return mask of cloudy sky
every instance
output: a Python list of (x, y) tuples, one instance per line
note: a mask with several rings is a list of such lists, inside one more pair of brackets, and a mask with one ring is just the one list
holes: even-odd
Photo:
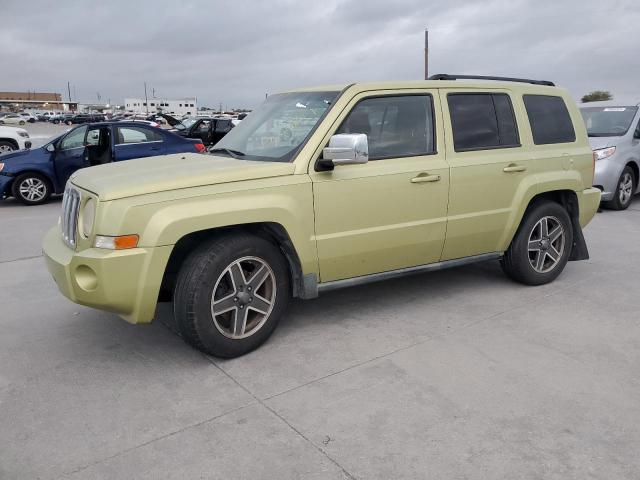
[(121, 102), (124, 97), (144, 96), (143, 81), (161, 97), (196, 96), (202, 106), (254, 107), (266, 94), (301, 86), (347, 83), (357, 81), (423, 78), (424, 28), (430, 30), (430, 72), (486, 74), (548, 79), (570, 89), (576, 99), (594, 89), (610, 90), (616, 97), (640, 96), (640, 2), (636, 0), (527, 0), (491, 1), (419, 0), (244, 0), (172, 0), (48, 1), (0, 0), (2, 23), (0, 30), (0, 91), (53, 91), (65, 94), (70, 80), (80, 102), (96, 102), (98, 91), (104, 101)]

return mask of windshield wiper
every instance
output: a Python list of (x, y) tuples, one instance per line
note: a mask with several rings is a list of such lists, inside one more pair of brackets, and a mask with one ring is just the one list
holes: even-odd
[(245, 153), (242, 152), (237, 150), (225, 148), (214, 148), (209, 150), (209, 153), (213, 153), (218, 152), (225, 153), (235, 158), (245, 156)]

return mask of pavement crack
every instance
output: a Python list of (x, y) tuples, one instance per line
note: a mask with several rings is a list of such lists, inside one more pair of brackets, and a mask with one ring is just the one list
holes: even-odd
[(40, 258), (44, 255), (41, 254), (39, 255), (30, 256), (15, 258), (16, 259), (4, 260), (0, 260), (0, 264), (16, 262), (21, 261), (31, 260), (33, 259)]
[(257, 403), (253, 401), (249, 403), (224, 412), (215, 416), (170, 432), (166, 434), (159, 436), (137, 445), (122, 450), (112, 455), (89, 463), (69, 472), (64, 473), (60, 478), (64, 478), (81, 472), (91, 467), (119, 457), (130, 452), (164, 439), (169, 438), (184, 431), (201, 426), (219, 419), (256, 404)]
[(356, 480), (355, 476), (349, 472), (323, 448), (316, 444), (274, 409), (268, 405), (245, 386), (236, 379), (218, 364), (210, 356), (203, 354), (208, 361), (210, 362), (239, 387), (255, 399), (255, 401), (283, 422), (291, 430), (300, 437), (317, 451), (329, 460), (333, 464), (349, 479)]

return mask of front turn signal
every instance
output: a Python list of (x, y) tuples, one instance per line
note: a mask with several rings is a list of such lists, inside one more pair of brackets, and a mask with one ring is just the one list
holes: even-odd
[(94, 247), (115, 250), (120, 250), (136, 248), (138, 244), (139, 239), (138, 235), (110, 236), (106, 236), (96, 235), (94, 243)]

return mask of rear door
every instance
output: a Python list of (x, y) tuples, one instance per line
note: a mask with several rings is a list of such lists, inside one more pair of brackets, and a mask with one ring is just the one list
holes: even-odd
[(121, 126), (115, 125), (114, 150), (114, 159), (117, 161), (160, 155), (165, 154), (164, 137), (152, 127), (138, 126), (129, 125)]
[(86, 155), (86, 140), (87, 126), (80, 126), (70, 131), (57, 145), (53, 158), (57, 178), (60, 186), (64, 186), (68, 179), (75, 171), (88, 165), (88, 159)]
[(535, 185), (535, 171), (530, 149), (522, 147), (521, 134), (518, 129), (516, 118), (524, 118), (521, 104), (508, 90), (496, 89), (444, 89), (440, 91), (445, 121), (448, 125), (447, 148), (447, 159), (451, 167), (451, 184), (449, 196), (448, 225), (442, 261), (498, 251), (503, 243), (511, 216), (516, 214), (523, 200), (519, 196), (528, 189), (527, 184)]

